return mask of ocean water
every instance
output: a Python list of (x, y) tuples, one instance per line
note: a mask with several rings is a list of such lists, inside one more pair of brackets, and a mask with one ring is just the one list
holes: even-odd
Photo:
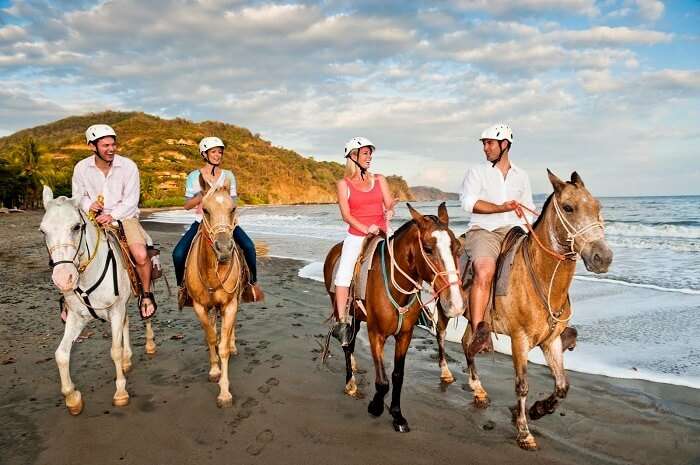
[[(575, 314), (571, 323), (579, 329), (579, 345), (565, 357), (568, 369), (611, 376), (646, 379), (700, 388), (700, 298), (700, 196), (644, 197), (601, 198), (606, 227), (606, 238), (614, 253), (613, 263), (608, 273), (601, 275), (591, 274), (579, 263), (571, 293)], [(300, 259), (307, 263), (298, 271), (301, 277), (322, 281), (322, 262), (331, 246), (344, 238), (346, 229), (336, 205), (250, 207), (241, 209), (240, 223), (253, 238), (267, 242), (272, 256)], [(466, 230), (470, 215), (461, 209), (457, 201), (447, 202), (451, 227), (458, 235)], [(194, 216), (184, 211), (167, 211), (154, 213), (148, 220), (169, 223), (190, 224)], [(394, 230), (411, 217), (403, 203), (398, 208), (391, 225)], [(436, 214), (438, 202), (418, 202), (411, 204), (424, 214)], [(507, 339), (500, 338), (496, 345), (497, 350), (509, 354)], [(531, 361), (543, 363), (538, 350), (532, 350)], [(537, 195), (534, 202), (540, 207), (546, 198)], [(451, 325), (452, 338), (457, 338), (458, 329)]]

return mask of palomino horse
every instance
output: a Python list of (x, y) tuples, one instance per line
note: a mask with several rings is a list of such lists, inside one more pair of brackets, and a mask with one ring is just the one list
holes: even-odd
[[(105, 232), (95, 226), (78, 207), (78, 199), (58, 198), (54, 200), (51, 188), (43, 187), (43, 204), (46, 211), (42, 220), (40, 229), (44, 235), (53, 270), (52, 277), (54, 284), (62, 293), (68, 308), (67, 318), (63, 337), (55, 353), (61, 380), (61, 388), (67, 408), (72, 415), (80, 414), (84, 405), (81, 394), (72, 382), (69, 371), (70, 353), (73, 341), (78, 337), (89, 320), (96, 318), (110, 321), (112, 336), (111, 356), (116, 368), (116, 391), (113, 398), (114, 406), (126, 406), (129, 400), (124, 373), (130, 370), (132, 353), (129, 338), (128, 317), (126, 306), (131, 294), (129, 275), (122, 262), (119, 246), (106, 236)], [(146, 322), (146, 353), (156, 353), (150, 318)]]
[[(395, 339), (394, 369), (392, 375), (393, 389), (390, 410), (395, 431), (406, 432), (410, 430), (406, 420), (401, 414), (400, 398), (404, 374), (405, 357), (412, 337), (414, 326), (422, 309), (418, 299), (422, 281), (428, 281), (450, 316), (462, 314), (463, 300), (457, 267), (459, 243), (448, 227), (449, 217), (444, 203), (438, 207), (438, 216), (424, 216), (408, 205), (413, 220), (406, 223), (390, 238), (378, 245), (367, 280), (366, 298), (362, 310), (354, 302), (353, 336), (351, 344), (345, 348), (346, 374), (345, 392), (353, 397), (358, 393), (353, 371), (354, 359), (352, 355), (356, 336), (360, 328), (360, 321), (366, 321), (370, 345), (375, 367), (375, 382), (376, 392), (368, 407), (369, 414), (380, 416), (384, 409), (384, 398), (390, 388), (384, 366), (384, 347), (387, 337), (393, 335)], [(325, 283), (334, 309), (334, 293), (330, 289), (334, 265), (341, 253), (342, 242), (334, 246), (327, 255), (324, 266)]]
[[(246, 269), (242, 264), (242, 258), (231, 235), (236, 225), (236, 205), (230, 195), (230, 183), (227, 179), (224, 185), (216, 188), (210, 188), (200, 175), (200, 183), (204, 196), (202, 200), (203, 218), (189, 252), (186, 263), (185, 282), (189, 294), (192, 298), (194, 310), (205, 333), (205, 340), (208, 346), (210, 363), (209, 378), (210, 382), (218, 382), (220, 390), (217, 400), (218, 407), (232, 407), (233, 398), (229, 390), (228, 362), (231, 353), (236, 354), (235, 337), (236, 317), (241, 296)], [(215, 306), (219, 309), (222, 321), (217, 353), (217, 340), (216, 313), (208, 314)]]
[[(530, 418), (535, 420), (554, 412), (559, 400), (566, 397), (569, 386), (563, 364), (563, 351), (575, 344), (575, 333), (571, 328), (562, 336), (572, 315), (568, 291), (574, 275), (577, 257), (581, 256), (588, 271), (603, 273), (607, 271), (613, 255), (604, 238), (604, 225), (599, 201), (592, 196), (577, 173), (572, 173), (570, 181), (564, 182), (547, 170), (554, 192), (546, 201), (541, 215), (515, 257), (509, 279), (509, 291), (507, 296), (497, 296), (493, 300), (495, 307), (492, 311), (493, 332), (511, 336), (512, 357), (516, 375), (514, 388), (519, 401), (513, 410), (517, 433), (517, 441), (520, 447), (531, 450), (537, 448), (536, 442), (529, 430), (526, 415), (526, 397), (528, 393), (527, 358), (529, 351), (537, 345), (541, 348), (555, 381), (555, 391), (546, 399), (535, 402), (529, 411)], [(474, 361), (467, 350), (472, 338), (471, 327), (465, 331), (462, 341), (469, 371), (469, 386), (473, 390), (475, 405), (480, 408), (488, 407), (488, 395), (481, 385)], [(439, 363), (442, 371), (441, 379), (446, 382), (455, 381), (445, 361), (444, 341), (447, 318), (440, 314), (438, 324)], [(468, 300), (463, 316), (469, 317)]]

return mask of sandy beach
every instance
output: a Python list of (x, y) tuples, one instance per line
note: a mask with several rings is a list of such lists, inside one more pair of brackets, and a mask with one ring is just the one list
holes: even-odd
[[(239, 355), (231, 359), (231, 390), (236, 404), (230, 409), (217, 409), (215, 401), (217, 386), (207, 381), (208, 362), (201, 328), (190, 308), (179, 313), (174, 295), (168, 297), (162, 280), (157, 287), (159, 307), (154, 327), (159, 351), (153, 358), (143, 354), (143, 328), (132, 300), (130, 307), (134, 364), (127, 383), (132, 402), (124, 408), (112, 407), (114, 369), (109, 354), (108, 326), (94, 320), (72, 351), (71, 373), (87, 404), (81, 416), (71, 417), (65, 409), (53, 354), (63, 333), (57, 306), (58, 293), (52, 283), (39, 227), (40, 211), (0, 216), (0, 417), (0, 464), (245, 464), (271, 463), (398, 464), (700, 464), (700, 390), (671, 385), (569, 372), (571, 387), (568, 397), (555, 414), (530, 424), (541, 450), (528, 453), (517, 448), (509, 407), (515, 403), (511, 359), (500, 354), (479, 357), (480, 374), (493, 402), (487, 410), (476, 410), (471, 404), (460, 347), (449, 343), (448, 351), (457, 383), (441, 387), (434, 340), (427, 332), (416, 330), (408, 358), (401, 408), (413, 431), (403, 435), (394, 432), (389, 414), (372, 419), (366, 411), (368, 399), (355, 400), (343, 395), (344, 365), (337, 342), (332, 347), (333, 356), (324, 368), (318, 362), (319, 349), (327, 328), (328, 300), (321, 283), (298, 277), (299, 261), (262, 257), (259, 274), (268, 299), (262, 304), (241, 306), (237, 331)], [(146, 224), (147, 229), (162, 246), (164, 270), (174, 282), (170, 256), (182, 226)], [(530, 403), (549, 394), (554, 385), (546, 367), (530, 364)], [(374, 393), (373, 365), (364, 338), (355, 352), (366, 373), (360, 376), (361, 389), (368, 397)], [(387, 370), (391, 370), (392, 344), (387, 346)]]

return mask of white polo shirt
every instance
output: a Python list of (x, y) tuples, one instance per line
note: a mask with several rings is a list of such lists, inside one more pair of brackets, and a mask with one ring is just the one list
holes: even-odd
[(98, 195), (102, 194), (104, 198), (103, 214), (110, 214), (115, 220), (122, 220), (130, 218), (138, 218), (139, 214), (138, 204), (140, 195), (140, 180), (137, 165), (131, 160), (116, 154), (107, 176), (95, 165), (95, 154), (82, 160), (75, 165), (72, 180), (72, 197), (80, 197), (80, 206), (83, 211), (88, 212), (91, 204), (97, 200)]
[[(507, 201), (514, 200), (534, 210), (534, 205), (529, 178), (526, 172), (515, 165), (511, 162), (511, 167), (505, 178), (499, 168), (493, 167), (489, 161), (469, 167), (465, 175), (460, 196), (461, 206), (471, 214), (468, 230), (476, 226), (491, 231), (506, 226), (525, 225), (524, 221), (513, 212), (486, 214), (473, 213), (474, 204), (479, 200), (485, 201), (495, 204), (501, 204)], [(528, 220), (532, 222), (534, 218), (528, 213)]]

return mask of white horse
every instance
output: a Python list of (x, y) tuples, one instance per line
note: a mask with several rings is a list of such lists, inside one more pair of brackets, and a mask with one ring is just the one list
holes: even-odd
[[(78, 207), (78, 199), (62, 197), (54, 199), (52, 190), (45, 186), (43, 192), (43, 203), (45, 210), (40, 229), (44, 235), (53, 270), (52, 279), (56, 287), (62, 292), (67, 308), (67, 318), (63, 337), (55, 353), (61, 380), (61, 389), (69, 412), (73, 415), (81, 414), (84, 404), (80, 391), (75, 388), (70, 376), (69, 367), (71, 346), (87, 323), (94, 318), (110, 321), (112, 336), (111, 356), (116, 370), (116, 391), (113, 398), (114, 406), (124, 406), (130, 403), (124, 373), (130, 371), (132, 352), (129, 340), (128, 318), (126, 307), (132, 292), (128, 273), (123, 264), (119, 246), (106, 237), (105, 233), (96, 227)], [(146, 353), (156, 353), (150, 319), (146, 323)]]

